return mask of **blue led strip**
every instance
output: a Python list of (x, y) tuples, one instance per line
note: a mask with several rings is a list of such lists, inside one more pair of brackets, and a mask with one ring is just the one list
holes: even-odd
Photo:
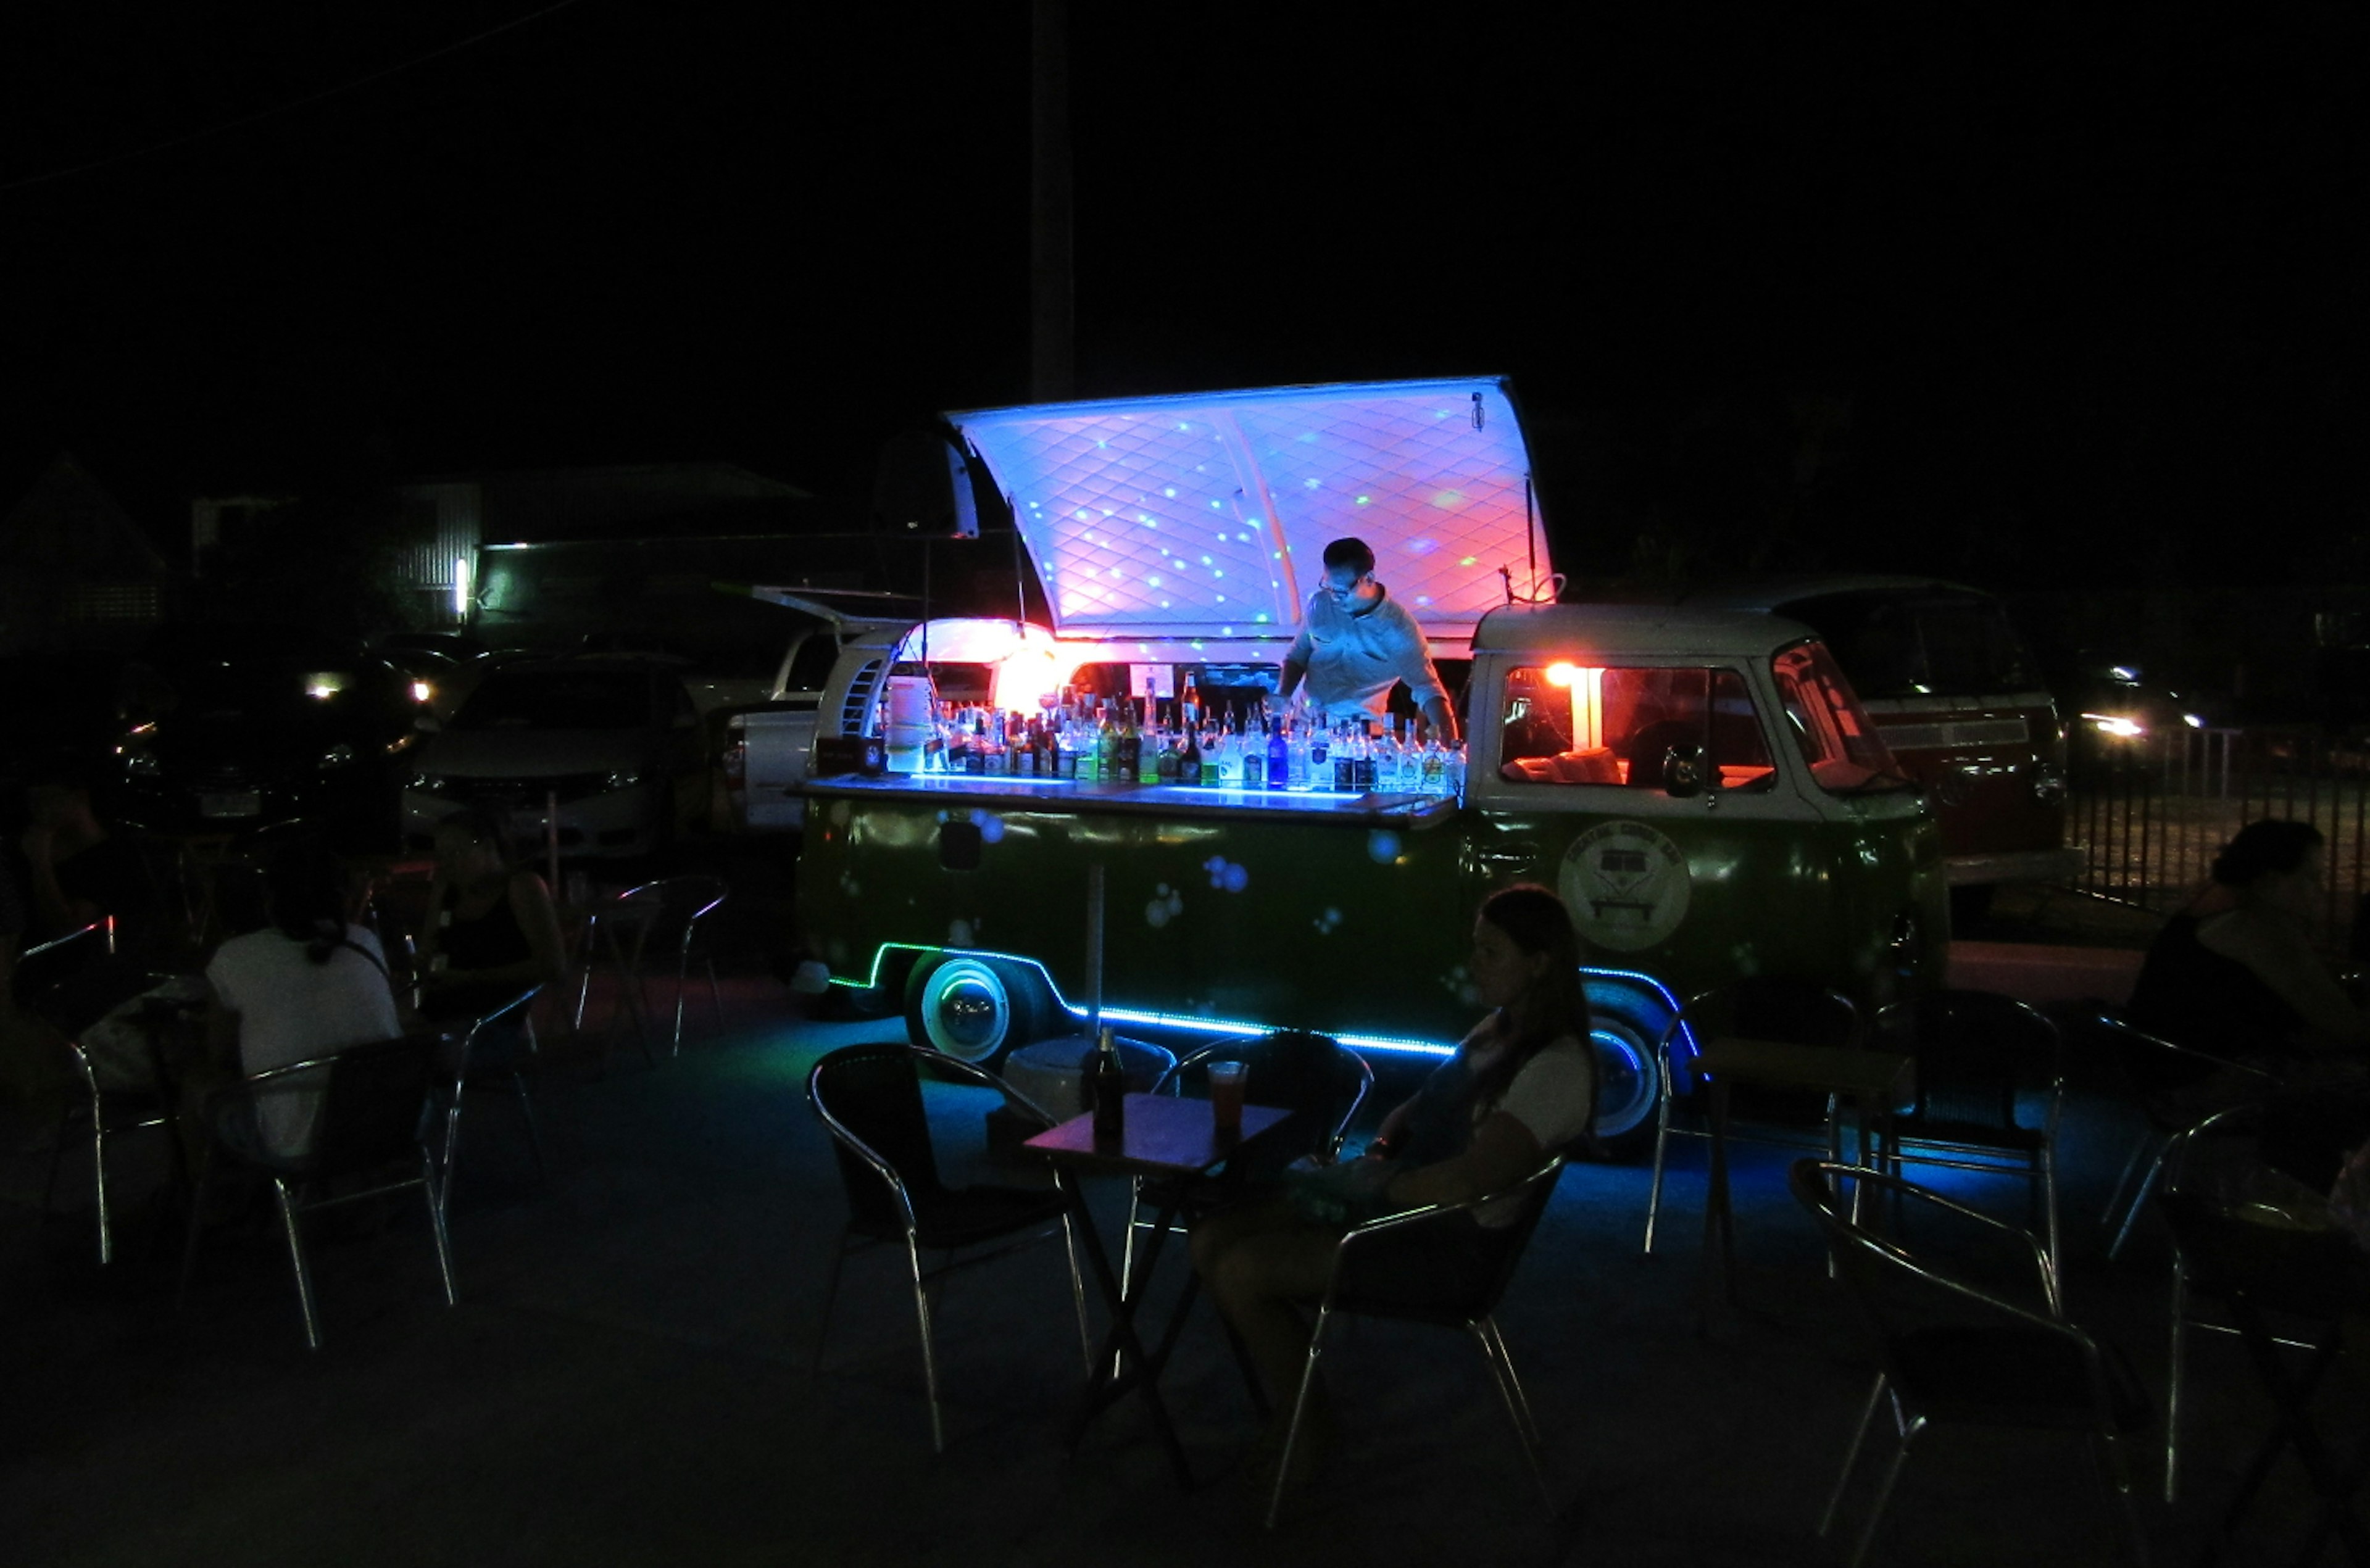
[[(1170, 1028), (1235, 1037), (1258, 1037), (1274, 1032), (1276, 1025), (1107, 1005), (1100, 1011), (1103, 1020), (1127, 1025)], [(887, 943), (877, 948), (868, 980), (834, 979), (832, 983), (861, 988), (877, 988), (883, 962), (892, 949), (926, 955), (1000, 960), (1028, 966), (1038, 972), (1063, 1010), (1082, 1022), (1089, 1018), (1088, 1009), (1068, 1001), (1041, 962), (1023, 956), (967, 949), (932, 948)], [(1332, 1037), (1354, 1049), (1435, 1057), (1453, 1056), (1455, 1045), (1408, 1037), (1356, 1033), (1336, 1033)], [(1656, 994), (1674, 1014), (1682, 1003), (1657, 978), (1637, 971), (1582, 967), (1582, 975), (1634, 982)], [(1683, 1024), (1677, 1041), (1691, 1059), (1697, 1048), (1692, 1033)]]

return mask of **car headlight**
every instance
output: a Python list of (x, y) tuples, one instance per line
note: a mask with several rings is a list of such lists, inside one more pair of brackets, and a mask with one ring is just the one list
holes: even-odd
[(640, 783), (642, 774), (637, 770), (616, 770), (608, 773), (605, 780), (606, 787), (613, 790), (629, 787)]
[(2136, 719), (2122, 715), (2086, 713), (2080, 716), (2102, 734), (2115, 738), (2134, 738), (2146, 735), (2146, 727)]
[(433, 794), (442, 794), (446, 787), (447, 780), (441, 776), (415, 773), (408, 782), (408, 787), (413, 790)]
[(125, 764), (126, 772), (130, 777), (141, 779), (154, 779), (161, 777), (164, 770), (161, 761), (155, 754), (145, 751), (133, 751), (127, 757)]
[(409, 689), (412, 699), (415, 703), (423, 704), (431, 702), (434, 694), (434, 688), (431, 682), (422, 680), (411, 681)]
[(350, 765), (356, 761), (356, 754), (351, 746), (343, 742), (335, 744), (323, 753), (316, 763), (317, 768), (330, 770)]

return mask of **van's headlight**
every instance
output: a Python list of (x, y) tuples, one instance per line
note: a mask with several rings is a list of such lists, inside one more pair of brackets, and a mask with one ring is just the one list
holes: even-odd
[(623, 789), (640, 784), (642, 777), (640, 772), (634, 770), (617, 770), (607, 773), (605, 782), (606, 787), (612, 790)]

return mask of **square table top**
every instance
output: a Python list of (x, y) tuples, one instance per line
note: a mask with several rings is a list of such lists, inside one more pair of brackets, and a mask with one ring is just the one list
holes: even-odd
[(1123, 1135), (1117, 1147), (1097, 1144), (1090, 1111), (1028, 1139), (1021, 1147), (1052, 1162), (1095, 1171), (1159, 1176), (1190, 1174), (1208, 1170), (1288, 1117), (1288, 1110), (1254, 1104), (1244, 1105), (1240, 1137), (1221, 1142), (1216, 1133), (1211, 1104), (1205, 1099), (1141, 1093), (1126, 1094)]
[(1808, 1045), (1723, 1036), (1705, 1043), (1698, 1055), (1697, 1067), (1703, 1073), (1775, 1087), (1809, 1089), (1841, 1094), (1882, 1095), (1901, 1090), (1913, 1061), (1906, 1055), (1879, 1050)]

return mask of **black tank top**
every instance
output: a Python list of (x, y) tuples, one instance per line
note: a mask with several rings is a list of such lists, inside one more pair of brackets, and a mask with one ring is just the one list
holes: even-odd
[(485, 914), (467, 920), (460, 913), (457, 889), (453, 893), (444, 913), (440, 946), (453, 970), (466, 971), (498, 967), (523, 962), (532, 956), (532, 948), (513, 912), (508, 886)]
[(2185, 913), (2174, 916), (2150, 947), (2131, 999), (2129, 1016), (2136, 1026), (2179, 1044), (2226, 1057), (2252, 1054), (2294, 1055), (2296, 1036), (2306, 1025), (2303, 1016), (2245, 963), (2213, 950), (2199, 940), (2200, 918)]

